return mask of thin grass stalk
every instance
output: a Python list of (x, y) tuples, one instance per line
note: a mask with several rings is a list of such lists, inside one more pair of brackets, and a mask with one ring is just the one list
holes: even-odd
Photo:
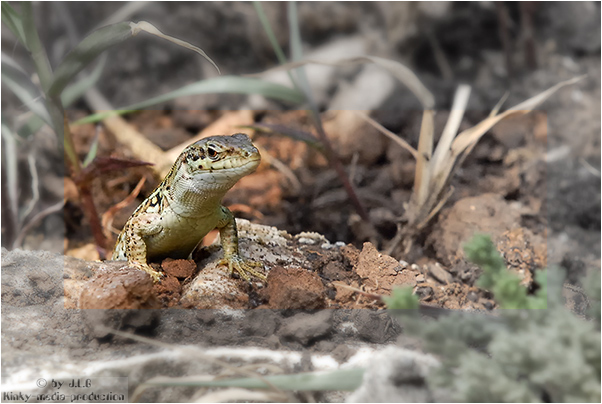
[[(344, 168), (332, 146), (327, 136), (323, 127), (318, 108), (313, 97), (305, 71), (302, 65), (296, 69), (297, 82), (296, 87), (305, 94), (306, 100), (309, 105), (309, 112), (318, 134), (326, 152), (326, 156), (330, 164), (335, 170), (343, 185), (350, 199), (352, 204), (360, 217), (369, 224), (369, 217), (357, 195), (354, 188), (346, 174)], [(302, 55), (302, 46), (295, 1), (288, 3), (288, 14), (290, 33), (290, 44), (293, 60), (301, 59)]]
[[(280, 46), (267, 17), (263, 9), (263, 7), (260, 1), (254, 1), (253, 4), (257, 14), (259, 18), (263, 28), (266, 33), (275, 53), (279, 63), (284, 64), (288, 61), (281, 46)], [(299, 87), (290, 70), (287, 70), (287, 74), (293, 85), (299, 91)]]
[(285, 64), (287, 61), (286, 55), (280, 46), (271, 26), (267, 17), (263, 9), (263, 6), (260, 1), (253, 1), (253, 5), (255, 9), (261, 24), (266, 34), (275, 53), (278, 60), (281, 64)]
[(353, 111), (358, 115), (375, 128), (381, 133), (393, 141), (406, 150), (417, 160), (418, 158), (418, 151), (414, 148), (402, 138), (398, 136), (377, 122), (368, 115), (362, 111)]

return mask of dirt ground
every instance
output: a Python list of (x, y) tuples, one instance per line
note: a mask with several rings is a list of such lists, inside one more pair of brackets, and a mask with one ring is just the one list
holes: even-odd
[[(63, 212), (45, 215), (23, 232), (24, 224), (12, 221), (6, 189), (6, 168), (2, 164), (2, 247), (59, 252), (85, 261), (73, 261), (80, 281), (90, 282), (88, 296), (118, 284), (124, 286), (123, 299), (110, 295), (101, 303), (76, 296), (73, 307), (215, 309), (197, 313), (192, 321), (205, 327), (201, 342), (210, 344), (302, 347), (330, 351), (349, 335), (331, 331), (352, 316), (359, 325), (358, 340), (382, 343), (397, 340), (401, 328), (387, 325), (379, 295), (388, 295), (396, 286), (411, 286), (425, 307), (487, 311), (497, 308), (490, 293), (475, 286), (480, 270), (464, 260), (463, 245), (476, 233), (489, 233), (509, 266), (531, 291), (535, 272), (549, 265), (560, 265), (568, 270), (568, 282), (578, 287), (584, 273), (600, 270), (600, 5), (596, 3), (538, 3), (528, 10), (516, 4), (462, 3), (328, 3), (298, 3), (304, 55), (319, 57), (365, 53), (400, 61), (412, 69), (436, 98), (435, 143), (445, 126), (457, 84), (468, 83), (473, 88), (461, 131), (484, 119), (508, 90), (503, 110), (568, 79), (586, 74), (580, 82), (556, 92), (538, 111), (497, 125), (479, 141), (450, 182), (454, 193), (427, 226), (413, 236), (410, 248), (384, 253), (403, 221), (412, 190), (416, 163), (412, 155), (365, 123), (351, 118), (348, 111), (365, 110), (378, 122), (417, 148), (422, 114), (419, 101), (402, 85), (373, 66), (306, 69), (325, 130), (369, 216), (370, 226), (357, 214), (335, 170), (321, 151), (299, 139), (247, 129), (250, 124), (276, 125), (318, 136), (304, 107), (267, 100), (257, 96), (214, 94), (182, 97), (153, 108), (125, 115), (126, 122), (165, 152), (201, 134), (249, 133), (264, 155), (259, 170), (238, 182), (222, 201), (239, 218), (286, 232), (284, 247), (298, 256), (295, 265), (266, 264), (267, 283), (230, 279), (229, 301), (189, 299), (187, 291), (213, 258), (215, 233), (208, 235), (193, 260), (156, 262), (168, 276), (160, 285), (152, 285), (135, 272), (104, 272), (88, 262), (108, 257), (111, 248), (97, 249), (74, 184), (67, 174), (63, 157), (56, 154), (56, 139), (45, 129), (22, 142), (19, 149), (19, 206), (25, 207), (33, 198), (27, 155), (35, 157), (40, 196), (28, 219), (64, 198)], [(224, 75), (258, 73), (277, 64), (251, 3), (158, 3), (143, 7), (128, 18), (153, 22), (163, 31), (201, 46), (218, 64)], [(110, 50), (106, 67), (96, 87), (116, 109), (218, 74), (204, 59), (148, 36), (140, 36)], [(92, 2), (60, 5), (41, 3), (35, 5), (40, 33), (54, 65), (72, 42), (119, 8), (120, 4)], [(146, 165), (96, 175), (90, 186), (99, 216), (129, 196), (142, 178), (146, 179), (136, 199), (116, 211), (106, 230), (112, 246), (120, 229), (137, 206), (161, 179)], [(86, 124), (72, 127), (76, 149), (82, 161), (97, 136), (99, 157), (141, 160), (102, 125)], [(289, 54), (285, 4), (263, 4), (280, 43)], [(191, 339), (189, 330), (175, 336), (172, 327), (186, 322), (186, 314), (178, 314), (158, 325), (150, 319), (141, 322), (160, 338)], [(235, 326), (215, 314), (220, 308), (266, 310)], [(15, 119), (23, 109), (3, 87), (2, 113)], [(24, 50), (15, 46), (2, 27), (2, 44), (16, 60), (26, 61)], [(91, 113), (91, 106), (83, 99), (67, 111), (72, 122)], [(297, 315), (325, 308), (337, 310), (309, 322)], [(328, 324), (327, 329), (306, 330), (308, 325)], [(323, 235), (308, 243), (303, 233)], [(252, 244), (241, 237), (243, 255)], [(206, 133), (214, 126), (224, 133)], [(362, 307), (366, 314), (348, 314)], [(258, 318), (266, 328), (255, 329)]]

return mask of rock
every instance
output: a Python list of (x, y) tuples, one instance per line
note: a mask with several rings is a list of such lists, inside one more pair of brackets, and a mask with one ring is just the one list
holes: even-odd
[(298, 342), (305, 346), (309, 345), (318, 339), (323, 338), (330, 334), (332, 330), (332, 311), (328, 310), (323, 310), (312, 314), (300, 313), (288, 318), (277, 332), (283, 342), (290, 341)]
[(470, 197), (459, 200), (451, 207), (442, 212), (438, 221), (433, 230), (427, 238), (427, 245), (432, 247), (436, 252), (437, 257), (445, 266), (451, 266), (461, 260), (464, 256), (463, 245), (472, 238), (475, 233), (482, 233), (489, 234), (494, 239), (506, 231), (518, 226), (520, 222), (520, 211), (497, 194), (484, 194), (476, 197)]
[(358, 335), (362, 340), (374, 343), (378, 343), (380, 344), (386, 342), (387, 338), (387, 332), (392, 320), (390, 316), (385, 312), (377, 312), (369, 310), (359, 310), (354, 313), (353, 318), (355, 326), (358, 332)]
[(260, 310), (253, 310), (248, 312), (242, 329), (245, 334), (250, 336), (267, 337), (273, 335), (280, 323), (280, 319), (277, 312), (270, 310)]
[(150, 277), (144, 272), (133, 268), (126, 267), (119, 271), (98, 271), (94, 277), (83, 285), (82, 292), (79, 302), (79, 307), (82, 311), (82, 317), (92, 336), (96, 338), (104, 338), (110, 335), (112, 329), (134, 331), (142, 329), (151, 329), (157, 326), (158, 320), (158, 311), (145, 309), (159, 309), (161, 306), (153, 289), (153, 283)]
[(57, 299), (63, 297), (63, 290), (62, 285), (65, 262), (70, 260), (58, 254), (41, 251), (26, 251), (18, 249), (9, 251), (2, 247), (2, 303), (10, 306), (25, 307), (34, 305), (51, 304)]
[(453, 276), (443, 268), (437, 263), (433, 264), (428, 264), (427, 267), (430, 274), (438, 281), (443, 284), (448, 284), (453, 282)]
[(196, 263), (191, 260), (178, 259), (176, 260), (168, 258), (162, 261), (162, 267), (165, 273), (181, 279), (187, 278), (193, 275), (197, 268)]
[(521, 279), (521, 283), (528, 288), (532, 286), (535, 269), (546, 267), (546, 255), (547, 251), (545, 243), (540, 243), (535, 247), (531, 241), (534, 237), (530, 230), (523, 228), (517, 228), (504, 233), (495, 240), (496, 247), (501, 254), (505, 261), (507, 268), (516, 273)]
[(367, 279), (364, 283), (367, 287), (372, 288), (369, 293), (389, 294), (394, 285), (398, 285), (405, 284), (414, 286), (415, 282), (415, 274), (410, 274), (409, 271), (404, 271), (399, 261), (390, 256), (379, 253), (372, 243), (366, 242), (358, 258), (358, 261), (355, 269), (357, 274), (361, 277)]
[(311, 310), (325, 308), (325, 289), (320, 278), (317, 274), (310, 272), (305, 269), (292, 267), (287, 269), (280, 266), (272, 269), (268, 276), (267, 285), (267, 292), (270, 308), (286, 310), (293, 309), (300, 309)]
[(375, 354), (364, 375), (362, 385), (345, 400), (350, 403), (361, 402), (388, 402), (392, 403), (413, 402), (433, 402), (433, 396), (426, 382), (426, 378), (431, 371), (439, 366), (439, 362), (432, 356), (397, 347), (390, 346)]
[(159, 303), (153, 289), (153, 283), (151, 278), (144, 272), (134, 268), (125, 267), (120, 271), (116, 271), (106, 272), (100, 271), (90, 280), (84, 285), (79, 302), (79, 308), (84, 309), (145, 309), (160, 308)]

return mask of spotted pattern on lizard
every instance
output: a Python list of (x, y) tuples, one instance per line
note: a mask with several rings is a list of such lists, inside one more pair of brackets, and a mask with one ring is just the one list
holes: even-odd
[(168, 257), (173, 258), (188, 258), (205, 235), (215, 228), (219, 229), (224, 256), (220, 264), (227, 265), (232, 273), (236, 271), (243, 279), (248, 280), (252, 276), (265, 280), (265, 276), (254, 268), (262, 267), (261, 263), (245, 260), (240, 256), (238, 246), (238, 236), (235, 219), (231, 212), (221, 204), (222, 197), (239, 179), (255, 171), (260, 162), (260, 154), (247, 135), (241, 133), (230, 136), (217, 136), (205, 138), (190, 145), (181, 153), (165, 178), (134, 212), (125, 225), (119, 236), (112, 256), (112, 260), (127, 260), (129, 265), (147, 272), (155, 282), (159, 282), (163, 275), (148, 265), (148, 260), (157, 260)]

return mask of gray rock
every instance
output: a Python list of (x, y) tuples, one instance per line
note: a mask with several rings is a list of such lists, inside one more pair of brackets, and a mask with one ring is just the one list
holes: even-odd
[(434, 398), (426, 384), (425, 380), (430, 371), (439, 365), (438, 361), (432, 356), (397, 347), (391, 346), (375, 354), (364, 375), (362, 385), (345, 400), (350, 403), (361, 402), (432, 402)]
[(312, 314), (304, 313), (297, 314), (287, 319), (282, 327), (278, 331), (278, 335), (284, 340), (300, 342), (303, 345), (307, 345), (320, 338), (327, 336), (332, 330), (332, 310), (324, 310)]

